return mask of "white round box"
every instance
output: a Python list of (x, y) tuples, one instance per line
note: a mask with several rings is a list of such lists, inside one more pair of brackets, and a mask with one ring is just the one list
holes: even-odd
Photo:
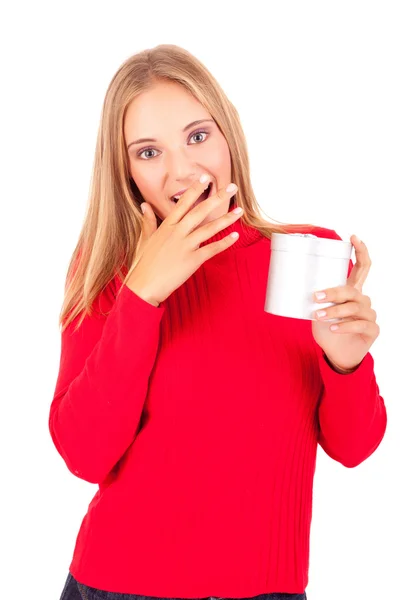
[[(313, 315), (315, 310), (335, 305), (331, 302), (315, 302), (313, 296), (314, 292), (346, 284), (348, 271), (353, 245), (349, 242), (338, 240), (323, 238), (310, 234), (295, 233), (291, 234), (271, 233), (271, 253), (264, 310), (275, 315), (310, 320), (315, 320)], [(336, 322), (341, 319), (329, 319), (324, 322)]]

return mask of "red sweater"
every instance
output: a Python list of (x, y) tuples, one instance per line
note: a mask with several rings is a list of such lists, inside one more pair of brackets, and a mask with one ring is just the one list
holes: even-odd
[[(99, 486), (81, 523), (69, 571), (80, 582), (106, 591), (162, 597), (248, 597), (271, 592), (303, 593), (308, 583), (309, 551), (313, 483), (318, 442), (330, 457), (348, 467), (354, 467), (369, 457), (381, 443), (387, 424), (386, 408), (375, 379), (373, 358), (369, 352), (354, 373), (346, 375), (336, 373), (328, 364), (312, 335), (311, 321), (275, 316), (264, 311), (271, 241), (239, 220), (205, 242), (210, 243), (237, 229), (241, 236), (232, 246), (205, 262), (189, 279), (156, 308), (124, 285), (116, 299), (121, 280), (114, 278), (96, 300), (97, 313), (85, 319), (78, 333), (71, 332), (75, 321), (62, 333), (60, 367), (48, 423), (52, 439), (71, 474)], [(332, 230), (317, 227), (310, 230), (317, 236), (342, 239)], [(111, 310), (108, 316), (99, 314)]]

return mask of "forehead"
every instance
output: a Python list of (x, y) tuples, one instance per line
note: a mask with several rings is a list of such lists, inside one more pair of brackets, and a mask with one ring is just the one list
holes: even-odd
[(143, 92), (132, 101), (128, 107), (125, 118), (124, 133), (140, 137), (144, 135), (155, 136), (160, 128), (182, 129), (189, 122), (197, 119), (210, 118), (210, 114), (192, 94), (182, 86), (173, 82), (162, 82)]

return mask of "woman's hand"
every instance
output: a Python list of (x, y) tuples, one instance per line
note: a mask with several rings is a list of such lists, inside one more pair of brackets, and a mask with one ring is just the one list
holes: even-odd
[[(315, 316), (316, 320), (312, 320), (312, 332), (315, 340), (322, 349), (334, 369), (343, 373), (349, 373), (355, 370), (359, 365), (380, 333), (380, 329), (376, 321), (377, 316), (376, 311), (371, 308), (371, 298), (362, 294), (362, 288), (371, 267), (371, 262), (366, 245), (353, 235), (351, 241), (355, 248), (356, 262), (353, 268), (345, 286), (340, 286), (324, 290), (326, 297), (319, 298), (314, 293), (315, 302), (334, 302), (335, 305), (324, 309), (326, 316), (319, 316), (316, 311)], [(333, 325), (324, 321), (338, 317), (341, 321)]]
[(208, 186), (209, 182), (196, 181), (182, 194), (174, 208), (158, 227), (155, 214), (150, 204), (145, 202), (145, 213), (143, 218), (141, 234), (135, 259), (125, 279), (126, 285), (138, 295), (155, 306), (157, 306), (182, 284), (207, 260), (233, 245), (238, 238), (230, 235), (200, 248), (202, 243), (234, 222), (242, 216), (242, 212), (230, 211), (218, 218), (201, 225), (208, 215), (218, 207), (225, 204), (237, 191), (237, 186), (229, 192), (225, 189), (220, 189), (213, 195), (194, 207), (195, 203)]

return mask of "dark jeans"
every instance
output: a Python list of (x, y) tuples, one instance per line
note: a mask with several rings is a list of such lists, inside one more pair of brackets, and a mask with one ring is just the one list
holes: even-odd
[[(63, 590), (61, 595), (60, 600), (171, 600), (169, 599), (157, 598), (153, 597), (130, 594), (109, 592), (90, 587), (76, 581), (76, 579), (69, 573)], [(302, 594), (278, 593), (269, 593), (256, 596), (248, 600), (307, 600), (306, 593)], [(196, 600), (227, 600), (213, 597)], [(181, 599), (171, 599), (174, 600), (183, 600)]]

